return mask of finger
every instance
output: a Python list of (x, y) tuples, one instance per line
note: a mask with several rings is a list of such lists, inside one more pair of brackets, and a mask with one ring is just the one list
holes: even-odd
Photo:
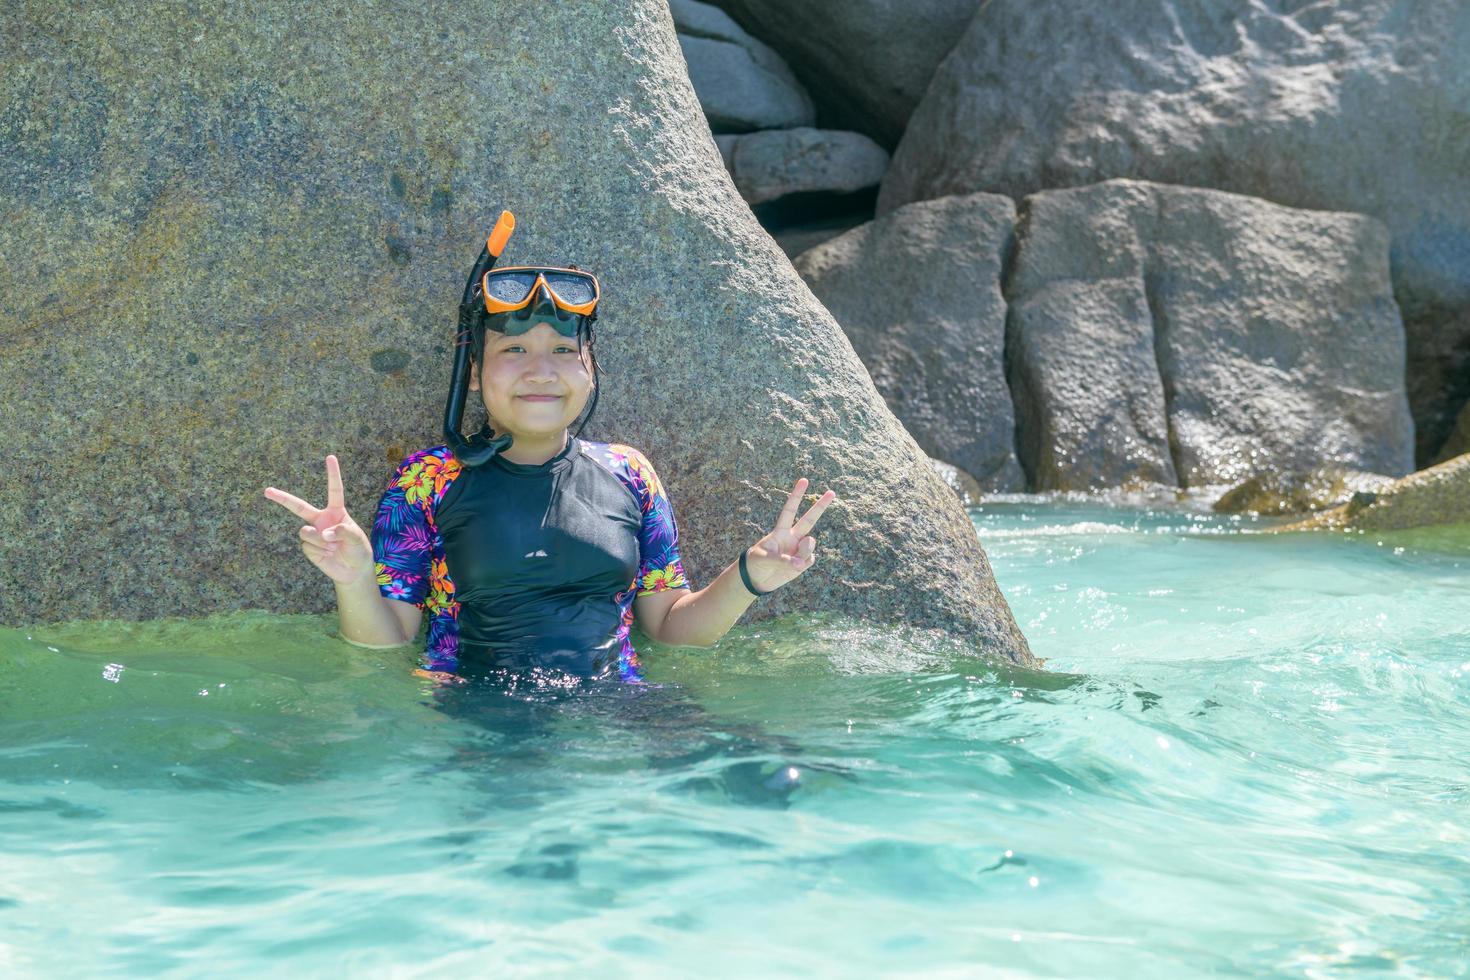
[(327, 502), (327, 509), (335, 507), (340, 508), (344, 507), (344, 500), (343, 487), (339, 464), (334, 454), (326, 456), (327, 483), (328, 487)]
[(320, 511), (298, 497), (273, 487), (266, 487), (263, 494), (269, 499), (281, 505), (303, 520), (314, 521), (319, 516)]
[(804, 558), (808, 558), (814, 553), (816, 542), (814, 537), (809, 536), (802, 538), (798, 546), (798, 556)]
[(809, 533), (823, 513), (836, 499), (835, 491), (828, 490), (823, 495), (801, 518), (792, 529), (793, 534), (800, 536)]
[(298, 535), (303, 541), (309, 541), (320, 545), (324, 545), (321, 532), (316, 528), (310, 525), (306, 525), (299, 530)]
[(799, 478), (796, 483), (780, 513), (776, 526), (777, 530), (791, 527), (795, 519), (796, 511), (802, 498), (802, 494), (808, 482), (805, 478)]

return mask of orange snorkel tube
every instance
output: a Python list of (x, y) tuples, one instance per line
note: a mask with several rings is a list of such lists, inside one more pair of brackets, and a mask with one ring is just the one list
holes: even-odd
[(468, 440), (460, 432), (469, 379), (474, 320), (484, 310), (483, 301), (476, 295), (481, 279), (496, 263), (515, 228), (515, 217), (509, 210), (501, 213), (475, 264), (463, 293), (458, 315), (458, 328), (451, 386), (444, 416), (444, 435), (446, 444), (463, 466), (476, 467), (483, 465), (512, 444), (512, 436), (508, 433), (493, 438), (488, 424)]

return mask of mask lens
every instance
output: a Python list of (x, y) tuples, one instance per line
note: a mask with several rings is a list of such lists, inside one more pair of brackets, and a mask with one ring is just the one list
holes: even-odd
[(579, 305), (591, 302), (596, 298), (593, 282), (589, 277), (570, 273), (548, 272), (544, 276), (550, 289), (566, 304)]
[(537, 275), (533, 272), (512, 272), (492, 273), (487, 276), (485, 287), (489, 297), (502, 303), (511, 304), (520, 303), (526, 299)]

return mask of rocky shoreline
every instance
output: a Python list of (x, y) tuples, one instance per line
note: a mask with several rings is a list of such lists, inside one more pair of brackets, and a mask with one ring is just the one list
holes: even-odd
[[(1470, 134), (1453, 107), (1470, 98), (1470, 10), (1449, 0), (1360, 0), (1279, 12), (1241, 1), (1155, 0), (1115, 7), (1022, 2), (808, 3), (794, 21), (776, 0), (675, 0), (681, 32), (703, 12), (725, 23), (727, 41), (787, 62), (782, 79), (812, 111), (780, 127), (709, 113), (734, 181), (822, 302), (834, 313), (888, 404), (923, 448), (992, 492), (1298, 483), (1314, 472), (1361, 474), (1377, 486), (1470, 449), (1470, 185), (1462, 178)], [(833, 216), (793, 228), (770, 202), (828, 193)], [(1317, 508), (1354, 493), (1352, 479), (1327, 494), (1319, 478), (1311, 501), (1286, 491), (1262, 507)], [(841, 194), (876, 186), (872, 217), (838, 212)], [(731, 93), (740, 87), (709, 72), (699, 91)], [(921, 42), (906, 32), (919, 24), (951, 26)], [(760, 168), (727, 149), (764, 146)], [(709, 68), (686, 48), (696, 79)]]

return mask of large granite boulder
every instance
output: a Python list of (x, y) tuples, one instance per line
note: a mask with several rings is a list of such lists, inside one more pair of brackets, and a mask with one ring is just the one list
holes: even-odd
[(719, 8), (695, 0), (669, 0), (678, 33), (678, 41), (688, 65), (689, 76), (711, 127), (717, 131), (743, 131), (813, 125), (816, 110), (805, 88), (776, 51), (752, 37)]
[(715, 139), (727, 168), (743, 198), (752, 205), (762, 204), (795, 193), (846, 193), (878, 186), (890, 160), (887, 152), (861, 133), (800, 128), (769, 130), (745, 134), (719, 134)]
[(1347, 530), (1367, 532), (1390, 532), (1420, 529), (1445, 529), (1455, 532), (1443, 540), (1470, 545), (1470, 453), (1414, 473), (1377, 492), (1362, 492), (1342, 506), (1312, 516), (1302, 521), (1280, 529), (1284, 531), (1309, 530)]
[(988, 490), (1024, 490), (1024, 477), (1015, 456), (1013, 412), (1004, 374), (1005, 305), (1000, 286), (1003, 260), (1012, 242), (1015, 218), (1014, 202), (999, 195), (975, 194), (914, 203), (854, 229), (801, 254), (794, 263), (798, 272), (841, 324), (887, 403), (927, 453), (961, 468)]
[(1366, 213), (1384, 221), (1391, 231), (1393, 282), (1407, 329), (1409, 394), (1418, 426), (1418, 459), (1426, 462), (1443, 441), (1470, 389), (1470, 129), (1465, 120), (1470, 98), (1470, 5), (1458, 0), (1342, 0), (1332, 3), (1263, 4), (1249, 0), (1135, 0), (1113, 4), (989, 0), (936, 74), (896, 151), (879, 199), (879, 212), (944, 195), (986, 190), (1019, 198), (1035, 191), (1128, 177), (1228, 190), (1295, 207)]
[(977, 0), (736, 0), (716, 0), (736, 20), (783, 55), (816, 98), (822, 126), (864, 132), (888, 149), (896, 145), (938, 66), (957, 41), (980, 4)]
[(1403, 388), (1403, 331), (1388, 279), (1388, 235), (1381, 221), (1358, 215), (1298, 210), (1223, 192), (1119, 180), (1086, 187), (1038, 193), (1022, 201), (1015, 266), (1005, 290), (1010, 306), (1009, 346), (1022, 461), (1037, 489), (1088, 489), (1137, 482), (1175, 483), (1184, 487), (1236, 483), (1258, 473), (1332, 465), (1398, 477), (1412, 469), (1412, 427)]
[(628, 441), (652, 457), (678, 511), (688, 572), (701, 587), (772, 523), (797, 475), (840, 496), (819, 527), (819, 561), (811, 573), (755, 606), (748, 619), (815, 609), (947, 629), (995, 657), (1032, 663), (962, 506), (881, 400), (848, 342), (738, 196), (710, 138), (663, 0), (495, 6), (476, 4), (342, 6), (284, 0), (266, 6), (123, 0), (91, 8), (83, 21), (48, 4), (0, 6), (1, 249), (7, 262), (0, 288), (0, 387), (5, 393), (0, 453), (25, 472), (1, 484), (0, 624), (80, 617), (141, 618), (248, 608), (317, 613), (333, 608), (331, 587), (298, 553), (294, 520), (260, 495), (268, 483), (320, 500), (327, 452), (343, 459), (349, 505), (361, 522), (370, 515), (393, 464), (411, 450), (439, 443), (455, 308), (468, 266), (501, 207), (520, 218), (508, 260), (570, 262), (599, 271), (606, 291), (599, 331), (606, 386), (589, 438)]

